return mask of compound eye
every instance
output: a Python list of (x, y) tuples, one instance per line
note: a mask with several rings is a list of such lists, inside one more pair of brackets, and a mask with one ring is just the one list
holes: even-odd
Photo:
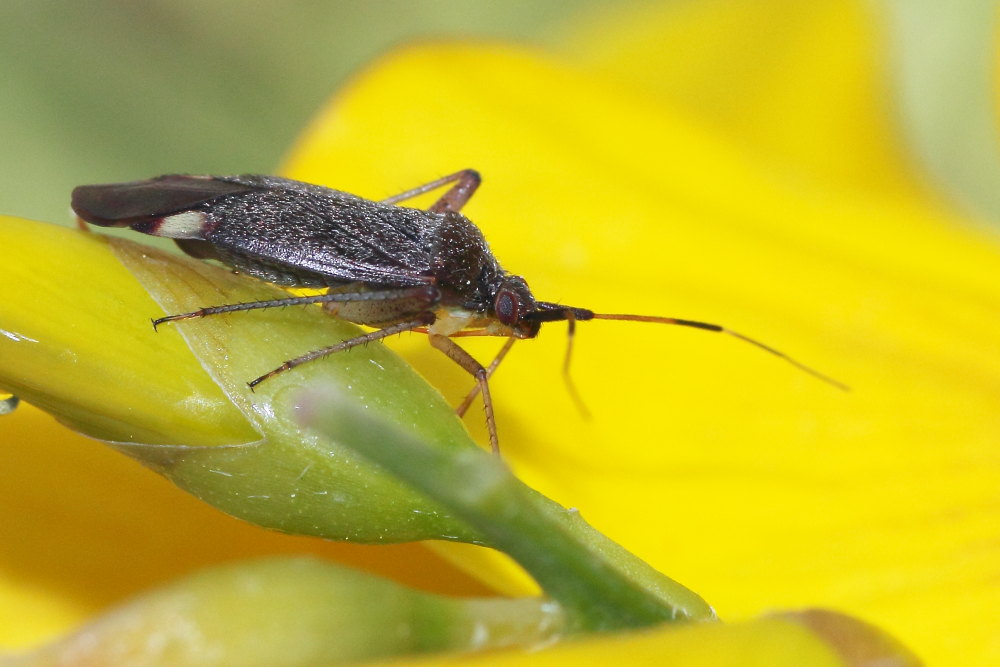
[(520, 314), (520, 303), (516, 293), (506, 289), (502, 289), (497, 292), (494, 306), (497, 318), (504, 325), (511, 326), (518, 322)]

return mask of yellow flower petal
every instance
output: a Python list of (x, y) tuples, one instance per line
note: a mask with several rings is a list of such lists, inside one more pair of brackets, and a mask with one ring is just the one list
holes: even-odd
[[(516, 347), (493, 381), (504, 456), (527, 483), (583, 513), (592, 523), (716, 605), (723, 618), (743, 618), (765, 609), (809, 605), (831, 606), (873, 620), (928, 657), (944, 657), (960, 636), (970, 655), (998, 657), (986, 619), (996, 604), (997, 547), (995, 398), (1000, 378), (1000, 297), (993, 277), (1000, 253), (992, 238), (902, 187), (875, 188), (777, 178), (771, 164), (706, 125), (565, 66), (507, 46), (434, 45), (395, 53), (358, 79), (322, 114), (289, 159), (289, 175), (380, 198), (466, 166), (481, 169), (485, 184), (467, 208), (507, 269), (525, 275), (539, 297), (603, 311), (660, 314), (715, 321), (774, 345), (850, 384), (855, 391), (845, 395), (748, 346), (721, 337), (651, 325), (591, 321), (578, 326), (573, 375), (594, 416), (589, 422), (577, 415), (558, 375), (566, 339), (559, 327)], [(399, 347), (456, 400), (468, 389), (469, 379), (415, 337)], [(466, 553), (466, 566), (515, 591), (525, 584), (489, 552)], [(486, 359), (500, 342), (462, 341)], [(478, 414), (466, 420), (482, 436)]]
[(892, 115), (894, 104), (885, 85), (891, 73), (886, 56), (887, 27), (871, 4), (855, 0), (817, 0), (809, 3), (769, 0), (747, 3), (736, 0), (710, 0), (701, 2), (636, 4), (626, 10), (616, 7), (591, 14), (562, 40), (565, 49), (600, 72), (635, 87), (636, 92), (695, 119), (781, 177), (807, 184), (817, 180), (824, 189), (838, 185), (863, 192), (878, 192), (878, 196), (933, 200), (924, 188)]

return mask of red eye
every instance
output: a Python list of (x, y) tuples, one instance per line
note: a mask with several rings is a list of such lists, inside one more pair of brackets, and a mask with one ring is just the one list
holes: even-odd
[(520, 304), (517, 295), (509, 290), (503, 289), (497, 292), (494, 306), (496, 315), (500, 322), (506, 325), (510, 326), (516, 323), (519, 318)]

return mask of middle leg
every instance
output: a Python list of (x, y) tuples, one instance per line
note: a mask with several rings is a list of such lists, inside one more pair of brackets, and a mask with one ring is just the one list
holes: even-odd
[(414, 320), (399, 323), (349, 339), (328, 347), (315, 350), (296, 358), (287, 361), (273, 370), (249, 382), (248, 386), (252, 389), (269, 378), (308, 362), (327, 356), (331, 354), (382, 339), (389, 336), (416, 329), (433, 322), (434, 317), (433, 313), (427, 313)]
[(480, 174), (472, 169), (465, 169), (385, 199), (380, 202), (386, 204), (395, 204), (431, 191), (451, 183), (456, 183), (444, 193), (427, 211), (435, 213), (443, 213), (447, 211), (460, 211), (473, 195), (481, 182)]

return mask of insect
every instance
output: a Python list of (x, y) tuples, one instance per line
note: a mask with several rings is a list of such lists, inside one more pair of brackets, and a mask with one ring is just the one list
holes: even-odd
[[(76, 187), (72, 195), (72, 208), (82, 220), (99, 226), (126, 227), (149, 235), (173, 238), (182, 251), (196, 258), (216, 260), (236, 271), (282, 286), (326, 289), (324, 293), (248, 303), (218, 305), (155, 319), (153, 325), (238, 311), (319, 303), (331, 314), (376, 330), (294, 358), (248, 383), (251, 389), (277, 374), (328, 355), (406, 331), (426, 332), (430, 343), (473, 376), (476, 384), (457, 410), (461, 417), (478, 394), (482, 395), (491, 448), (497, 453), (499, 446), (489, 379), (516, 340), (534, 338), (545, 322), (568, 321), (571, 344), (575, 322), (595, 319), (624, 320), (675, 325), (728, 334), (781, 358), (804, 371), (843, 390), (847, 387), (769, 346), (724, 327), (700, 321), (655, 316), (596, 313), (588, 309), (536, 300), (523, 278), (505, 271), (491, 252), (481, 231), (460, 212), (481, 183), (480, 174), (469, 168), (377, 202), (344, 192), (278, 177), (256, 175), (218, 176), (168, 175), (133, 182)], [(500, 336), (507, 340), (489, 367), (484, 367), (452, 339), (469, 335)], [(450, 184), (440, 198), (426, 210), (402, 207), (395, 204)]]

